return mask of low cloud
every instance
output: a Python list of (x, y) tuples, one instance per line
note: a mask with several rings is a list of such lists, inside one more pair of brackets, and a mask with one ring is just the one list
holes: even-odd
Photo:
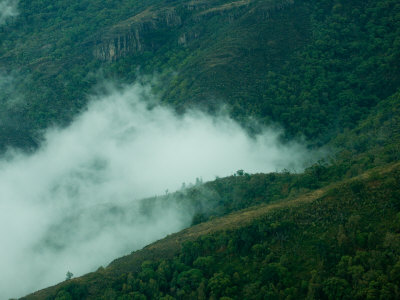
[(18, 80), (23, 80), (19, 74), (13, 73), (7, 73), (0, 70), (0, 113), (3, 119), (3, 115), (7, 114), (9, 110), (15, 109), (15, 108), (24, 104), (23, 98), (16, 88), (16, 84)]
[(17, 8), (18, 4), (18, 0), (3, 0), (1, 1), (0, 2), (0, 25), (3, 25), (6, 21), (8, 19), (12, 17), (14, 17), (18, 15), (18, 11)]
[(102, 96), (92, 97), (88, 108), (68, 127), (63, 129), (55, 128), (47, 131), (43, 145), (33, 155), (10, 150), (0, 161), (0, 270), (0, 298), (17, 297), (63, 280), (68, 270), (78, 276), (107, 264), (113, 259), (128, 253), (189, 225), (192, 217), (192, 212), (179, 206), (174, 202), (146, 210), (141, 198), (165, 194), (166, 190), (172, 191), (180, 188), (183, 182), (192, 182), (200, 176), (204, 181), (233, 174), (237, 170), (242, 169), (249, 173), (274, 171), (284, 169), (300, 169), (311, 157), (303, 146), (295, 143), (284, 145), (279, 142), (279, 132), (266, 128), (251, 138), (240, 125), (222, 113), (218, 116), (211, 116), (199, 111), (191, 111), (179, 116), (173, 110), (148, 101), (153, 98), (148, 88), (138, 84), (120, 91), (114, 91)]

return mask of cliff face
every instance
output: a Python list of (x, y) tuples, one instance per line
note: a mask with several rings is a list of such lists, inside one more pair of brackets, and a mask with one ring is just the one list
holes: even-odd
[(153, 33), (161, 32), (173, 28), (179, 27), (182, 23), (181, 18), (173, 8), (168, 8), (161, 11), (155, 12), (149, 9), (135, 16), (116, 25), (103, 35), (100, 40), (96, 41), (96, 45), (93, 52), (95, 57), (101, 60), (108, 61), (114, 61), (120, 57), (124, 56), (130, 53), (136, 53), (157, 48), (157, 44), (153, 39), (145, 38)]
[(192, 41), (201, 37), (201, 30), (194, 30), (190, 27), (194, 25), (200, 26), (215, 16), (219, 17), (220, 22), (229, 23), (246, 14), (251, 14), (254, 18), (264, 20), (269, 18), (272, 11), (280, 10), (292, 4), (294, 0), (266, 1), (242, 0), (217, 5), (213, 5), (212, 1), (191, 1), (172, 7), (151, 7), (140, 13), (135, 15), (128, 19), (115, 25), (94, 41), (93, 55), (98, 59), (105, 61), (115, 61), (119, 58), (127, 55), (156, 50), (166, 42), (173, 40), (177, 45), (186, 46)]

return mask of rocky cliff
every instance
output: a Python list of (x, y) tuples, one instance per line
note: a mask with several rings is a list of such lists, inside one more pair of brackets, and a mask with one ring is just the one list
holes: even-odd
[(220, 22), (231, 22), (240, 17), (246, 14), (251, 14), (257, 19), (268, 19), (273, 11), (281, 10), (288, 6), (293, 4), (294, 0), (267, 1), (245, 0), (240, 0), (216, 5), (211, 1), (190, 1), (179, 6), (155, 7), (151, 7), (135, 15), (128, 19), (113, 26), (94, 41), (93, 55), (97, 58), (104, 61), (114, 61), (121, 57), (131, 54), (141, 53), (144, 51), (152, 51), (156, 50), (164, 44), (171, 41), (182, 46), (186, 46), (192, 41), (201, 37), (201, 29), (193, 30), (192, 25), (198, 25), (218, 15)]

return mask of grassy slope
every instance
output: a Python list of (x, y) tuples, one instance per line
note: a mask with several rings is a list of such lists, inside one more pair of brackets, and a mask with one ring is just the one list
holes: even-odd
[[(230, 234), (261, 220), (271, 217), (273, 223), (274, 215), (279, 215), (278, 220), (289, 220), (293, 217), (293, 213), (297, 210), (296, 216), (303, 220), (308, 215), (306, 223), (298, 225), (309, 231), (316, 230), (311, 225), (315, 222), (321, 222), (322, 230), (331, 231), (337, 234), (337, 225), (334, 215), (346, 212), (349, 216), (355, 213), (364, 216), (372, 216), (378, 207), (388, 207), (393, 199), (386, 198), (387, 187), (384, 183), (386, 179), (399, 174), (400, 163), (374, 169), (350, 180), (333, 184), (324, 188), (303, 195), (291, 200), (285, 200), (272, 204), (265, 204), (253, 207), (202, 223), (169, 236), (127, 256), (117, 259), (106, 268), (73, 280), (69, 282), (65, 282), (53, 287), (39, 291), (22, 299), (52, 299), (58, 291), (72, 282), (86, 286), (89, 293), (86, 299), (96, 299), (103, 293), (107, 283), (115, 281), (119, 276), (129, 273), (137, 274), (141, 269), (142, 263), (146, 261), (155, 261), (172, 258), (181, 252), (182, 244), (189, 241), (195, 241), (204, 236), (217, 235), (226, 232)], [(355, 197), (348, 199), (340, 191), (359, 189), (361, 185), (373, 190), (372, 195), (378, 192), (375, 205), (371, 206), (370, 201), (364, 201)], [(397, 209), (380, 213), (370, 220), (371, 224), (377, 229), (384, 227), (388, 229), (386, 223), (392, 220)], [(302, 244), (303, 240), (297, 240), (297, 236), (292, 236), (287, 244)], [(316, 235), (307, 238), (318, 239)], [(328, 213), (330, 218), (323, 218)]]

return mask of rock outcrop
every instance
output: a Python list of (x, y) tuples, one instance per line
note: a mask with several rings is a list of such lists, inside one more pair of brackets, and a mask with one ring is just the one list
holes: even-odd
[[(93, 55), (97, 58), (104, 61), (115, 61), (119, 58), (128, 55), (141, 53), (145, 51), (155, 51), (172, 37), (178, 45), (186, 46), (192, 41), (199, 38), (202, 33), (198, 30), (192, 30), (190, 25), (198, 24), (216, 16), (225, 18), (227, 22), (231, 22), (246, 13), (252, 14), (255, 18), (268, 19), (273, 11), (284, 9), (286, 7), (293, 4), (294, 0), (282, 0), (261, 2), (253, 0), (245, 0), (233, 1), (220, 5), (213, 5), (213, 1), (198, 1), (190, 1), (174, 7), (151, 7), (140, 13), (112, 27), (99, 38), (94, 41)], [(172, 31), (176, 32), (175, 36), (169, 35)]]
[(154, 40), (146, 38), (152, 33), (165, 30), (172, 27), (179, 27), (182, 23), (181, 17), (176, 12), (174, 9), (170, 8), (159, 12), (154, 12), (150, 9), (143, 12), (121, 23), (114, 26), (97, 41), (93, 52), (95, 57), (102, 60), (114, 61), (120, 57), (124, 56), (130, 53), (139, 53), (148, 50), (154, 50), (157, 46)]

